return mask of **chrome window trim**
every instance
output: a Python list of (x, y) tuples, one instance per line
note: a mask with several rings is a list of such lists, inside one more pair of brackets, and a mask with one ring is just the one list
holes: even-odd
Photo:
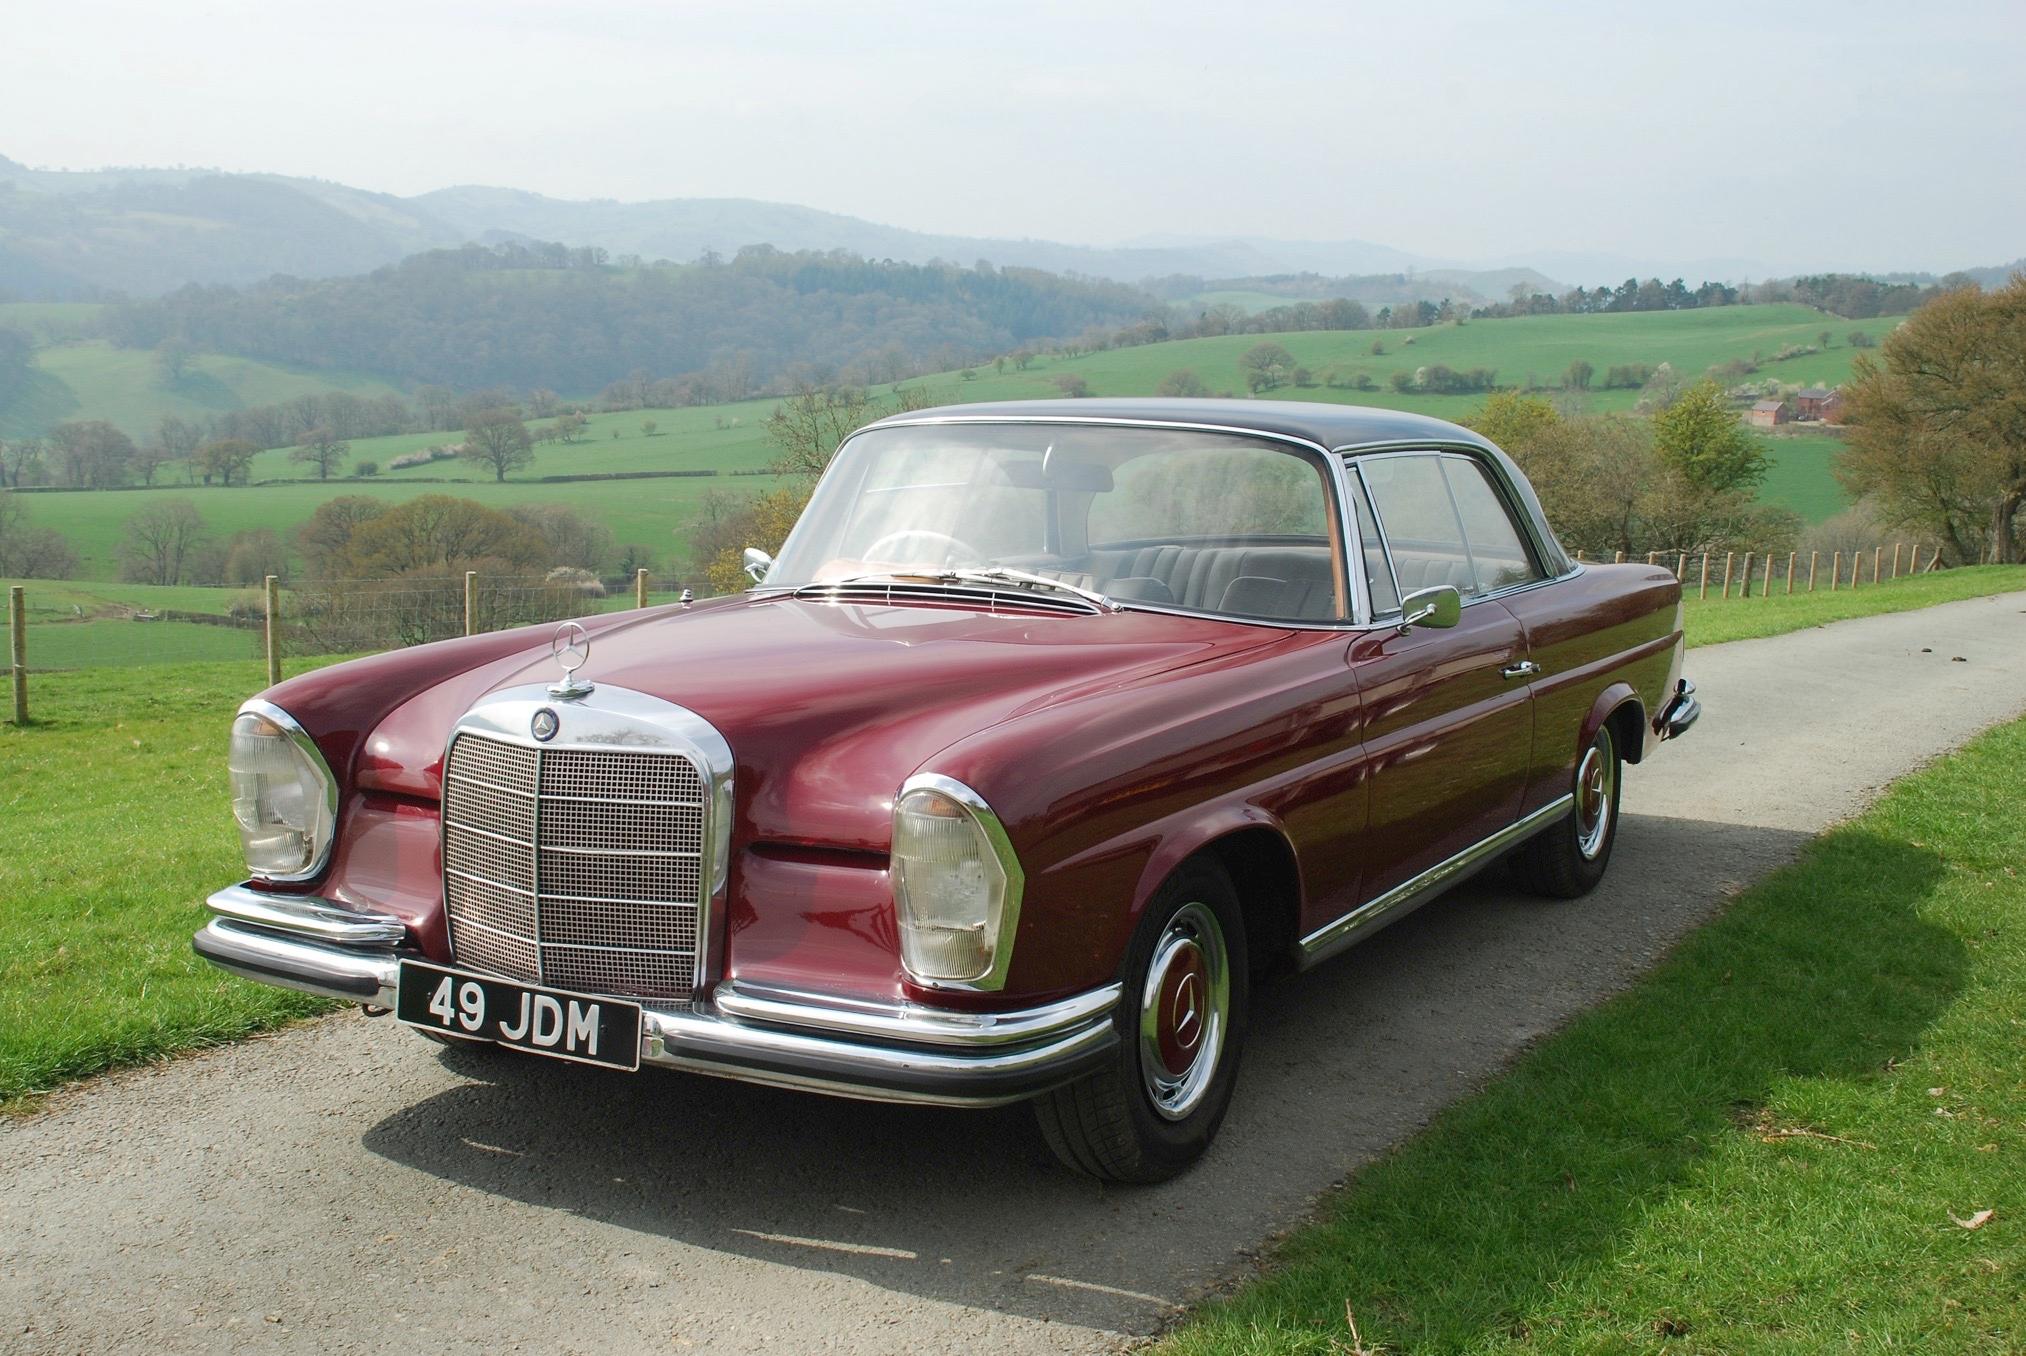
[[(1369, 609), (1364, 603), (1364, 582), (1355, 522), (1346, 522), (1348, 506), (1342, 459), (1320, 443), (1294, 435), (1239, 426), (1191, 421), (1067, 415), (947, 415), (884, 419), (855, 430), (840, 443), (831, 465), (850, 443), (866, 433), (890, 428), (967, 424), (1013, 426), (1044, 425), (1159, 429), (1208, 433), (1278, 442), (1313, 453), (1332, 495), (1342, 559), (1335, 563), (1350, 613), (1321, 622), (1290, 619), (1253, 618), (1147, 603), (1137, 600), (1115, 600), (1122, 609), (1207, 618), (1239, 624), (1298, 630), (1348, 630), (1370, 625)], [(766, 593), (792, 594), (794, 590), (781, 586)]]
[[(1550, 572), (1545, 564), (1552, 556), (1540, 535), (1542, 527), (1517, 496), (1499, 462), (1486, 455), (1486, 446), (1462, 441), (1404, 440), (1381, 443), (1347, 445), (1333, 450), (1350, 467), (1364, 460), (1417, 454), (1462, 456), (1488, 471), (1505, 507), (1523, 531), (1526, 545), (1534, 552), (1536, 565), (1542, 569), (1542, 577), (1464, 598), (1461, 605), (1466, 608), (1487, 601), (1494, 601), (1562, 582), (1585, 573), (1584, 563), (1572, 560), (1568, 569), (1558, 574)], [(1390, 568), (1393, 564), (1382, 511), (1376, 500), (1368, 498), (1378, 525)]]
[(317, 845), (311, 863), (301, 872), (268, 875), (250, 871), (253, 879), (280, 884), (307, 882), (318, 877), (327, 867), (334, 848), (338, 827), (339, 789), (337, 780), (323, 754), (305, 728), (281, 707), (262, 698), (256, 697), (245, 700), (235, 713), (234, 724), (240, 715), (253, 714), (271, 721), (311, 760), (313, 768), (322, 775), (329, 829), (322, 842)]
[[(714, 981), (718, 947), (712, 925), (726, 907), (732, 824), (735, 761), (729, 743), (711, 723), (686, 707), (631, 689), (603, 683), (587, 696), (564, 700), (551, 695), (547, 684), (529, 684), (492, 692), (458, 718), (445, 741), (442, 766), (447, 769), (451, 745), (465, 732), (530, 749), (587, 749), (610, 752), (670, 753), (688, 757), (703, 776), (706, 823), (700, 874), (692, 994), (700, 994)], [(533, 713), (546, 706), (565, 717), (557, 734), (547, 742), (534, 739), (529, 728)], [(462, 969), (484, 969), (459, 959)], [(642, 739), (658, 734), (660, 747)]]
[[(912, 982), (929, 989), (993, 993), (1003, 988), (1009, 971), (1024, 893), (1024, 871), (1002, 821), (979, 793), (954, 778), (931, 772), (916, 772), (903, 782), (894, 800), (896, 814), (901, 800), (912, 792), (925, 790), (943, 795), (961, 806), (981, 829), (1007, 881), (991, 970), (969, 981), (917, 976), (902, 960), (902, 968)], [(894, 898), (897, 919), (900, 905), (897, 889)]]

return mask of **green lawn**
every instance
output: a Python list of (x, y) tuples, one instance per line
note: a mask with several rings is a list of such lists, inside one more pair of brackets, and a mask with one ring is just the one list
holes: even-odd
[(10, 301), (0, 303), (0, 328), (12, 329), (27, 335), (39, 345), (90, 338), (94, 333), (98, 318), (104, 307), (101, 303), (79, 302), (42, 302)]
[(261, 664), (248, 662), (98, 670), (33, 683), (34, 725), (0, 724), (0, 1006), (0, 1103), (110, 1067), (153, 1059), (181, 1049), (235, 1038), (323, 1007), (308, 997), (231, 978), (195, 958), (188, 937), (204, 920), (203, 896), (244, 874), (228, 807), (224, 761), (226, 728), (235, 705), (264, 684)]
[(2026, 565), (1963, 567), (1873, 584), (1867, 582), (1854, 589), (1826, 590), (1826, 564), (1816, 593), (1782, 594), (1778, 579), (1772, 596), (1718, 598), (1714, 591), (1708, 599), (1686, 598), (1684, 628), (1690, 645), (1714, 644), (1734, 640), (1770, 636), (1847, 619), (1920, 608), (1963, 599), (2026, 590)]
[(1324, 1202), (1318, 1219), (1277, 1245), (1262, 1275), (1231, 1297), (1206, 1305), (1156, 1348), (1168, 1356), (1350, 1353), (1347, 1305), (1369, 1350), (1422, 1353), (1809, 1353), (1846, 1349), (1996, 1353), (2026, 1350), (2026, 1228), (2026, 904), (2026, 721), (2002, 728), (1895, 786), (1874, 810), (1812, 844), (1800, 862), (1748, 890), (1631, 991), (1577, 1019), (1483, 1092), (1457, 1105)]
[(165, 414), (200, 421), (214, 413), (340, 389), (371, 397), (396, 391), (391, 384), (376, 378), (351, 373), (296, 371), (246, 358), (215, 354), (194, 356), (181, 380), (166, 384), (156, 371), (152, 350), (119, 348), (100, 340), (73, 340), (38, 349), (34, 359), (35, 373), (26, 390), (0, 409), (0, 438), (38, 434), (67, 419), (106, 418), (137, 439), (150, 434)]
[(258, 631), (203, 623), (176, 621), (145, 622), (104, 619), (32, 624), (25, 629), (31, 672), (39, 672), (117, 666), (177, 664), (208, 660), (252, 659), (262, 641)]

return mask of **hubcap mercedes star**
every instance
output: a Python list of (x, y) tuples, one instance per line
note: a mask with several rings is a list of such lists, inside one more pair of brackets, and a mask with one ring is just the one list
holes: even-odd
[(1577, 843), (1585, 860), (1594, 860), (1602, 850), (1608, 834), (1617, 772), (1610, 735), (1606, 731), (1586, 750), (1577, 770), (1576, 787)]
[(1229, 1016), (1229, 964), (1225, 941), (1214, 912), (1202, 903), (1189, 903), (1170, 919), (1156, 944), (1140, 1000), (1139, 1051), (1145, 1088), (1155, 1110), (1167, 1120), (1182, 1120), (1202, 1102), (1218, 1069)]

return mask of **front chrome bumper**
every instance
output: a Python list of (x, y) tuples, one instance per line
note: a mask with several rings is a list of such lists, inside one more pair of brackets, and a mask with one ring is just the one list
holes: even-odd
[[(1107, 1060), (1119, 1040), (1112, 1019), (1121, 991), (1116, 983), (1043, 1006), (1006, 1012), (972, 1013), (900, 1004), (867, 1003), (725, 981), (683, 1008), (643, 1011), (642, 1064), (874, 1100), (986, 1107), (1021, 1100), (1092, 1072)], [(216, 965), (247, 978), (384, 1010), (393, 1008), (401, 959), (424, 959), (408, 945), (405, 925), (391, 917), (357, 911), (321, 898), (264, 893), (239, 884), (220, 891), (206, 901), (214, 916), (192, 939), (196, 952)]]

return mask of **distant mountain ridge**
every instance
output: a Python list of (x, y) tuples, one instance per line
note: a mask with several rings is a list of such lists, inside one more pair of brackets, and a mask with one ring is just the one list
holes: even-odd
[(0, 292), (26, 299), (82, 298), (112, 292), (151, 297), (192, 282), (242, 285), (278, 274), (317, 278), (359, 274), (432, 248), (520, 239), (602, 247), (614, 254), (686, 262), (712, 251), (729, 256), (745, 245), (770, 244), (783, 251), (834, 250), (900, 262), (990, 262), (1134, 283), (1171, 274), (1227, 278), (1303, 273), (1344, 276), (1439, 269), (1463, 296), (1496, 297), (1504, 290), (1493, 282), (1472, 285), (1473, 272), (1368, 241), (1281, 241), (1258, 237), (1152, 237), (1111, 249), (1029, 239), (944, 235), (910, 230), (802, 206), (745, 199), (564, 200), (516, 189), (466, 185), (403, 198), (315, 179), (186, 168), (112, 168), (88, 171), (35, 170), (0, 155)]
[(712, 251), (728, 257), (746, 245), (769, 244), (783, 251), (840, 250), (874, 260), (1020, 266), (1134, 284), (1180, 276), (1226, 281), (1311, 273), (1324, 278), (1408, 275), (1450, 290), (1458, 302), (1501, 300), (1515, 281), (1562, 291), (1566, 280), (1595, 286), (1632, 276), (1731, 281), (1771, 276), (1764, 266), (1746, 257), (1674, 261), (1595, 252), (1546, 250), (1463, 264), (1362, 240), (1324, 241), (1155, 233), (1109, 248), (1044, 240), (931, 234), (797, 205), (745, 199), (681, 198), (641, 202), (557, 199), (518, 189), (465, 185), (403, 198), (312, 178), (188, 168), (119, 167), (82, 171), (32, 169), (0, 154), (0, 299), (86, 299), (114, 293), (147, 298), (191, 283), (244, 285), (280, 274), (312, 279), (357, 275), (427, 250), (474, 242), (551, 241), (684, 264)]

